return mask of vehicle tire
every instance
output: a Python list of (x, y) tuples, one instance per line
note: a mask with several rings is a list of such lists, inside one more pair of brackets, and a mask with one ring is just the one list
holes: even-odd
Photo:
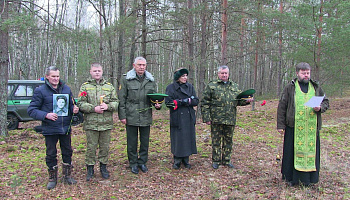
[(74, 114), (72, 118), (73, 118), (72, 121), (72, 126), (75, 126), (81, 124), (79, 123), (83, 123), (84, 119), (83, 118), (83, 113), (81, 112), (76, 113), (78, 114)]
[(14, 130), (18, 128), (19, 124), (19, 119), (13, 114), (9, 114), (8, 112), (7, 117), (7, 126), (8, 130)]

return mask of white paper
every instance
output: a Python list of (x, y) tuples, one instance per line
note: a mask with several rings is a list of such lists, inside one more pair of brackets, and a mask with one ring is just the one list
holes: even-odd
[(309, 101), (304, 104), (304, 106), (313, 107), (311, 108), (318, 107), (321, 105), (321, 104), (325, 96), (313, 96)]

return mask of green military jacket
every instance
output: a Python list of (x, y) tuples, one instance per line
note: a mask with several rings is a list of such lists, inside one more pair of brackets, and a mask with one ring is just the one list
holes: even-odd
[[(103, 79), (102, 78), (98, 84), (95, 79), (89, 79), (88, 81), (82, 84), (79, 95), (79, 99), (77, 104), (79, 108), (84, 114), (84, 130), (92, 130), (101, 131), (108, 130), (113, 128), (113, 112), (118, 110), (118, 100), (115, 89), (112, 84), (108, 82)], [(101, 100), (108, 105), (108, 110), (101, 114), (95, 112), (95, 107), (101, 104)], [(86, 91), (86, 96), (82, 95)], [(101, 96), (105, 96), (102, 99)]]
[(120, 102), (118, 110), (119, 120), (126, 119), (128, 125), (135, 126), (148, 126), (152, 124), (152, 109), (146, 109), (151, 107), (151, 102), (147, 95), (148, 94), (156, 93), (156, 85), (153, 77), (149, 72), (145, 71), (144, 78), (141, 82), (133, 68), (123, 78), (119, 90), (119, 96)]
[(213, 124), (235, 125), (236, 121), (236, 107), (245, 105), (249, 104), (244, 100), (236, 100), (236, 96), (242, 91), (238, 89), (238, 85), (236, 83), (229, 81), (225, 84), (222, 80), (219, 79), (214, 81), (209, 82), (205, 89), (201, 103), (202, 118), (204, 123), (209, 121)]

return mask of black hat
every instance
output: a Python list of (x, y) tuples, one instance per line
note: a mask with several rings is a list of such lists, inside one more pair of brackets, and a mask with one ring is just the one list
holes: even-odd
[(148, 98), (149, 97), (152, 104), (153, 105), (157, 103), (161, 104), (162, 103), (164, 102), (164, 98), (168, 96), (167, 94), (155, 93), (153, 94), (147, 94)]
[(182, 69), (178, 69), (180, 70), (175, 71), (174, 76), (174, 81), (177, 81), (183, 74), (187, 74), (188, 76), (189, 72), (187, 69), (183, 68)]
[(236, 98), (237, 100), (241, 99), (245, 99), (252, 98), (254, 93), (256, 92), (255, 89), (249, 89), (247, 90), (246, 90), (237, 95)]

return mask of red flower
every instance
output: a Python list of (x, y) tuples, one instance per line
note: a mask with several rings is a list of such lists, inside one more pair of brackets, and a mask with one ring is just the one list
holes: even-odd
[(178, 102), (175, 100), (173, 100), (175, 107), (174, 105), (174, 109), (175, 111), (178, 107)]
[(261, 106), (264, 106), (266, 104), (266, 100), (264, 100), (261, 104)]
[(85, 91), (81, 92), (79, 95), (80, 97), (85, 96), (83, 97), (87, 96), (87, 92)]

